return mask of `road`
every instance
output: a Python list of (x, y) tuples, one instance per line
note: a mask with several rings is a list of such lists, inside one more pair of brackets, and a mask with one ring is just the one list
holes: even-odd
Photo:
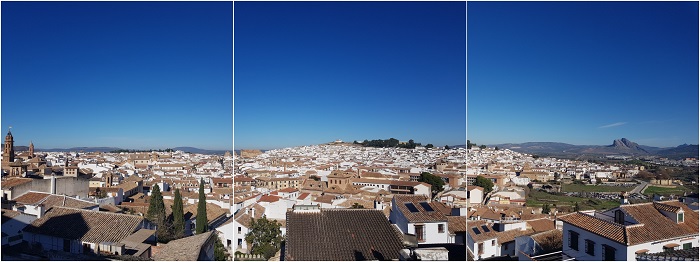
[(645, 189), (648, 184), (647, 182), (640, 180), (637, 179), (636, 181), (640, 182), (640, 185), (639, 185), (633, 189), (630, 193), (637, 193), (641, 194), (644, 189)]

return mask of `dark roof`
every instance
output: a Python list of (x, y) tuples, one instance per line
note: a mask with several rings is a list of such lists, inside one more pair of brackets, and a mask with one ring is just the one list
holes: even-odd
[(139, 216), (120, 214), (61, 207), (54, 207), (45, 213), (45, 215), (31, 223), (25, 230), (26, 232), (69, 239), (76, 239), (85, 242), (93, 243), (110, 242), (119, 242), (129, 236), (139, 228), (145, 218)]
[(287, 220), (286, 249), (285, 260), (300, 260), (307, 261), (330, 260), (394, 260), (399, 258), (399, 252), (403, 247), (403, 237), (389, 222), (380, 210), (356, 209), (322, 209), (318, 211), (287, 211)]

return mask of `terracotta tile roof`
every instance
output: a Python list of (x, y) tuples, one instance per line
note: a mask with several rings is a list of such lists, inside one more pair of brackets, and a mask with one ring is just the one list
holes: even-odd
[(448, 230), (450, 234), (455, 234), (458, 232), (466, 232), (467, 223), (466, 218), (465, 216), (448, 216)]
[[(255, 210), (254, 213), (254, 217), (252, 217), (250, 211), (247, 215), (244, 209), (240, 211), (234, 216), (234, 220), (235, 220), (240, 224), (244, 226), (249, 228), (251, 223), (252, 219), (257, 219), (261, 218), (264, 214), (266, 209), (258, 204), (255, 204), (251, 206)], [(252, 208), (250, 207), (245, 207), (248, 208)]]
[(579, 212), (559, 217), (559, 219), (574, 226), (617, 242), (624, 244), (626, 243), (625, 238), (626, 231), (624, 226), (619, 224), (600, 219), (590, 215)]
[(20, 212), (12, 210), (4, 209), (2, 209), (2, 217), (1, 222), (4, 223), (17, 216), (21, 214)]
[(154, 255), (154, 260), (159, 261), (198, 261), (203, 248), (212, 243), (215, 231), (209, 231), (207, 232), (184, 238), (171, 241), (160, 249), (158, 253)]
[(548, 231), (554, 229), (555, 229), (554, 220), (543, 218), (542, 219), (530, 220), (525, 222), (536, 232), (541, 232)]
[(56, 195), (52, 195), (47, 193), (35, 192), (32, 191), (24, 194), (14, 200), (18, 203), (25, 205), (35, 205), (42, 204), (45, 208), (45, 210), (56, 206), (69, 207), (83, 209), (97, 206), (100, 204), (64, 196)]
[[(636, 226), (628, 227), (628, 238), (631, 245), (671, 238), (681, 237), (688, 235), (697, 235), (699, 231), (698, 217), (698, 213), (693, 211), (684, 204), (674, 200), (670, 201), (629, 205), (624, 205), (620, 207), (625, 213), (631, 216), (643, 226)], [(656, 209), (661, 208), (664, 210), (674, 210), (678, 207), (678, 211), (683, 210), (684, 214), (684, 223), (677, 223), (668, 218)]]
[(682, 209), (680, 207), (666, 204), (658, 202), (654, 202), (653, 204), (654, 208), (658, 209), (658, 210), (676, 213), (677, 212)]
[(139, 216), (85, 210), (81, 209), (58, 207), (54, 207), (45, 213), (43, 217), (36, 220), (25, 228), (25, 232), (78, 240), (91, 243), (112, 242), (119, 242), (127, 237), (140, 228), (144, 218)]
[(297, 198), (299, 200), (303, 200), (307, 198), (310, 194), (308, 193), (304, 193), (300, 194)]
[(364, 209), (322, 209), (316, 212), (301, 212), (287, 211), (286, 253), (285, 260), (317, 261), (322, 260), (398, 260), (399, 252), (403, 247), (403, 238), (395, 228), (389, 222), (381, 211)]
[(280, 197), (273, 195), (267, 195), (263, 196), (257, 201), (262, 202), (275, 202), (279, 201)]
[(286, 188), (278, 190), (280, 192), (287, 193), (291, 193), (299, 191), (298, 189), (294, 188)]
[(514, 241), (516, 237), (527, 235), (534, 233), (534, 230), (530, 229), (524, 230), (516, 229), (512, 229), (514, 230), (510, 230), (496, 233), (497, 237), (497, 240), (499, 244), (503, 244), (509, 242)]
[[(469, 221), (468, 225), (467, 234), (469, 234), (476, 243), (497, 238), (496, 230), (494, 229), (492, 224), (488, 224), (485, 220), (475, 220), (473, 221)], [(486, 230), (482, 227), (486, 227)]]
[(549, 238), (559, 239), (563, 239), (563, 232), (560, 230), (554, 229), (534, 234), (531, 236), (536, 243), (541, 243), (545, 242)]
[[(226, 215), (229, 209), (224, 209), (219, 206), (215, 204), (210, 203), (206, 203), (206, 207), (207, 219), (209, 223), (222, 216)], [(197, 208), (198, 204), (194, 203), (183, 207), (186, 219), (191, 219), (197, 217)]]
[(3, 190), (6, 189), (10, 189), (13, 187), (27, 183), (31, 182), (33, 180), (30, 178), (12, 178), (1, 182), (1, 187)]
[[(449, 214), (450, 213), (449, 209), (442, 203), (434, 201), (429, 201), (428, 197), (423, 195), (394, 195), (393, 203), (397, 208), (407, 219), (409, 223), (422, 222), (435, 222), (442, 221), (447, 222), (447, 218), (445, 214)], [(407, 205), (408, 203), (412, 204), (416, 209), (417, 211), (412, 212)], [(421, 203), (426, 203), (433, 211), (426, 210)]]

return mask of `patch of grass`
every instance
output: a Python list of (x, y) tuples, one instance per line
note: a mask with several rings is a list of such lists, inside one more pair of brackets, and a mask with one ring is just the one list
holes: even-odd
[(634, 187), (607, 186), (603, 185), (593, 185), (571, 184), (564, 184), (562, 190), (564, 192), (620, 192), (624, 191), (626, 192), (630, 191), (634, 189)]
[(675, 187), (671, 188), (652, 186), (648, 186), (646, 190), (642, 193), (644, 194), (651, 195), (655, 194), (664, 195), (671, 195), (669, 194), (682, 195), (685, 191), (689, 192), (693, 191), (686, 187)]
[(579, 197), (555, 195), (540, 191), (532, 190), (528, 196), (526, 202), (527, 206), (534, 207), (539, 207), (546, 203), (551, 204), (549, 205), (555, 204), (559, 207), (564, 206), (569, 206), (573, 207), (578, 202), (580, 206), (581, 210), (594, 209), (598, 210), (603, 209), (607, 209), (619, 206), (619, 202), (615, 201), (604, 200), (584, 198)]

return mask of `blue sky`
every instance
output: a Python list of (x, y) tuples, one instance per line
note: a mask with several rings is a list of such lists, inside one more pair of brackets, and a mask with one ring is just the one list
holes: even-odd
[(465, 144), (466, 128), (466, 39), (465, 2), (236, 2), (234, 8), (234, 56), (235, 78), (234, 85), (235, 149), (255, 148), (264, 149), (324, 143), (339, 139), (344, 141), (394, 138), (405, 141), (413, 139), (424, 144), (431, 143), (437, 146)]
[(206, 149), (232, 149), (232, 2), (2, 2), (2, 135), (11, 126), (17, 145), (27, 145), (31, 139), (37, 148), (49, 148), (85, 146), (109, 146), (134, 149), (141, 149), (191, 146)]
[(643, 145), (667, 147), (686, 143), (698, 144), (698, 2), (468, 2), (468, 139), (479, 144), (538, 142), (547, 141), (586, 145), (604, 145), (623, 137)]

